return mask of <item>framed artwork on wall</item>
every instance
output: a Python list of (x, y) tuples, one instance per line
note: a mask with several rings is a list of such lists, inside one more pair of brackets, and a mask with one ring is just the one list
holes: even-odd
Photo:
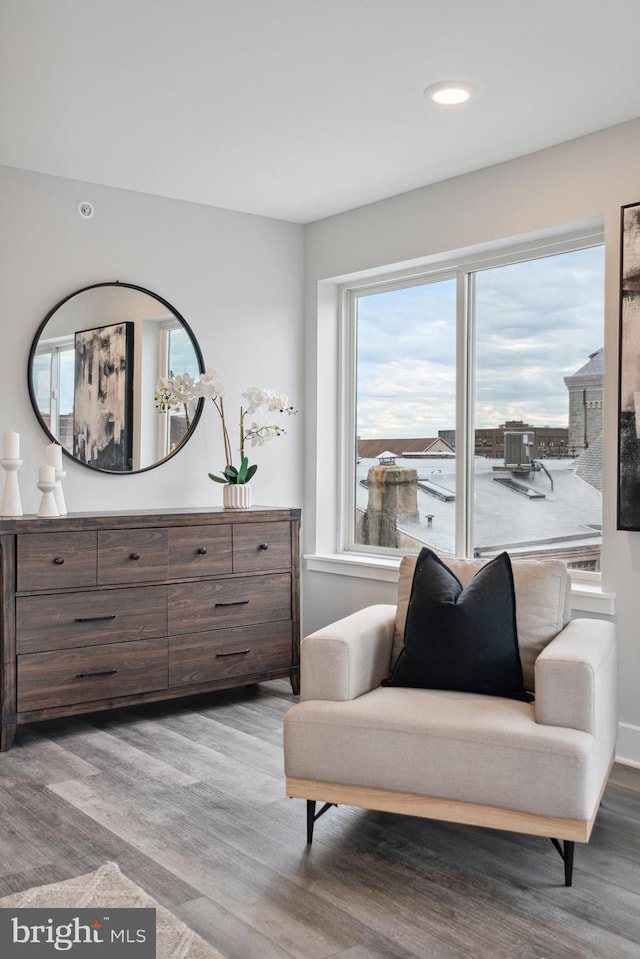
[(121, 472), (131, 470), (133, 443), (133, 367), (134, 325), (131, 321), (76, 332), (75, 337), (74, 428), (74, 457), (84, 463), (106, 471)]
[(618, 457), (618, 529), (640, 531), (640, 202), (621, 207), (620, 301), (619, 392)]

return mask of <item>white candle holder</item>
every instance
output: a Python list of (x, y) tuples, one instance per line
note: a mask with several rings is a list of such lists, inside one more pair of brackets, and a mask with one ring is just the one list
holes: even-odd
[(17, 472), (23, 464), (23, 459), (4, 459), (0, 462), (6, 473), (4, 491), (0, 513), (4, 517), (18, 517), (23, 515)]
[(66, 477), (66, 471), (56, 469), (55, 474), (57, 482), (54, 491), (54, 495), (59, 515), (63, 516), (68, 514), (62, 486), (62, 482)]
[(57, 485), (57, 481), (39, 481), (37, 485), (43, 494), (40, 506), (38, 513), (38, 517), (51, 517), (60, 516), (54, 494), (55, 489)]

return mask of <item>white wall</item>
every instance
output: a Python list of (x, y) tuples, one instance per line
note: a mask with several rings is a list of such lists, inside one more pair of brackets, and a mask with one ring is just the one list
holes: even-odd
[[(616, 506), (619, 243), (620, 205), (639, 201), (640, 121), (635, 121), (540, 152), (317, 222), (307, 228), (305, 298), (307, 341), (305, 406), (307, 421), (305, 464), (304, 551), (308, 554), (328, 552), (335, 546), (337, 521), (338, 448), (336, 438), (338, 385), (335, 374), (336, 333), (336, 278), (394, 264), (398, 269), (414, 260), (604, 217), (606, 254), (605, 326), (604, 499), (603, 588), (615, 592), (621, 647), (621, 692), (619, 757), (640, 765), (640, 534), (616, 531)], [(395, 590), (392, 583), (307, 570), (304, 575), (304, 625), (307, 632), (370, 602), (394, 602)]]
[[(58, 301), (77, 289), (93, 283), (118, 280), (144, 286), (170, 302), (187, 320), (200, 344), (206, 364), (217, 369), (227, 388), (233, 440), (241, 391), (254, 384), (283, 391), (303, 411), (301, 354), (303, 347), (302, 304), (303, 228), (284, 222), (8, 168), (0, 166), (0, 332), (1, 433), (12, 426), (21, 433), (24, 465), (19, 475), (24, 512), (37, 512), (40, 495), (36, 487), (38, 466), (43, 463), (46, 438), (31, 407), (27, 386), (27, 359), (32, 340), (42, 319)], [(69, 510), (79, 511), (221, 505), (221, 488), (206, 476), (224, 467), (223, 449), (217, 415), (209, 403), (192, 438), (178, 455), (156, 469), (131, 476), (108, 476), (80, 466), (65, 458), (65, 495)], [(255, 504), (299, 506), (302, 499), (302, 412), (286, 424), (289, 434), (254, 452), (259, 468), (252, 484)], [(83, 221), (77, 210), (79, 201), (88, 200), (96, 207), (93, 219)]]

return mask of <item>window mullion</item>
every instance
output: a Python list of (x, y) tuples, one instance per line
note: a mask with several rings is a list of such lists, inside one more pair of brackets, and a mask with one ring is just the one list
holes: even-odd
[(475, 471), (475, 395), (476, 355), (476, 272), (469, 272), (466, 276), (466, 315), (467, 341), (466, 364), (467, 403), (466, 410), (466, 478), (466, 495), (465, 556), (472, 557), (474, 546)]
[(459, 556), (469, 556), (472, 546), (473, 461), (475, 447), (473, 440), (473, 367), (474, 319), (474, 274), (460, 269), (457, 273), (456, 302), (457, 346), (456, 371), (456, 496), (455, 553)]
[(61, 384), (60, 361), (60, 347), (54, 347), (51, 351), (50, 398), (50, 431), (54, 437), (60, 436), (60, 402)]

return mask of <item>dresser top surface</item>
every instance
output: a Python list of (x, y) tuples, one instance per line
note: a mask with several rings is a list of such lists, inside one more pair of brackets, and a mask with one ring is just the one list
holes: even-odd
[(0, 519), (0, 534), (61, 532), (102, 529), (150, 528), (162, 526), (186, 526), (232, 524), (259, 522), (272, 522), (280, 520), (299, 520), (301, 512), (299, 508), (287, 508), (255, 506), (247, 509), (233, 510), (221, 508), (171, 508), (147, 510), (126, 510), (91, 512), (70, 512), (66, 516), (52, 517), (39, 517), (33, 513), (21, 517)]

